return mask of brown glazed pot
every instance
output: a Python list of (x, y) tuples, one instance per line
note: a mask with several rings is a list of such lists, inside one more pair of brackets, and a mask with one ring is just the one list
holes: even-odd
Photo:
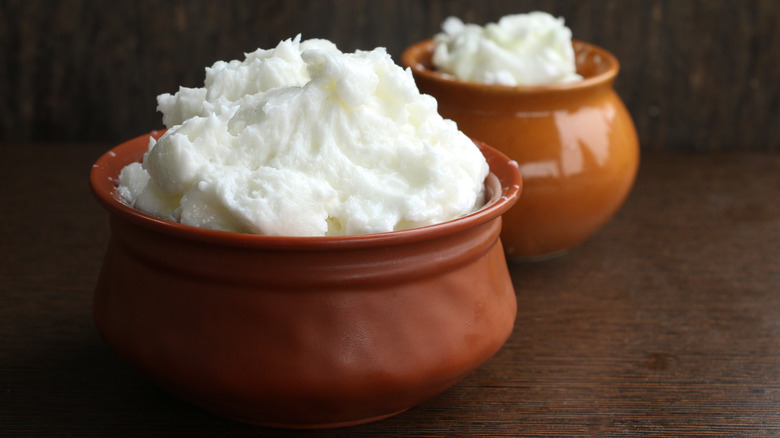
[(148, 144), (148, 135), (129, 140), (103, 155), (93, 166), (90, 177), (92, 192), (110, 214), (111, 237), (94, 297), (94, 320), (105, 341), (122, 357), (168, 391), (223, 417), (262, 425), (297, 428), (334, 427), (370, 422), (399, 413), (449, 388), (496, 353), (512, 332), (516, 311), (516, 299), (500, 240), (501, 216), (517, 199), (522, 181), (516, 164), (490, 147), (479, 144), (492, 170), (485, 183), (490, 201), (478, 212), (441, 224), (397, 232), (335, 237), (288, 237), (253, 235), (201, 229), (150, 217), (118, 201), (114, 181), (125, 164), (141, 160)]
[(513, 87), (462, 81), (436, 73), (431, 62), (433, 40), (427, 40), (411, 46), (402, 53), (402, 64), (411, 69), (420, 91), (432, 95), (438, 100), (440, 114), (457, 122), (461, 130), (471, 137), (486, 142), (518, 162), (524, 180), (523, 195), (512, 209), (504, 215), (504, 225), (501, 237), (508, 257), (516, 259), (544, 258), (564, 252), (580, 244), (608, 221), (623, 203), (633, 184), (639, 161), (639, 147), (635, 127), (629, 113), (612, 86), (619, 69), (618, 60), (606, 50), (584, 42), (574, 41), (578, 72), (585, 79), (574, 83), (542, 86)]

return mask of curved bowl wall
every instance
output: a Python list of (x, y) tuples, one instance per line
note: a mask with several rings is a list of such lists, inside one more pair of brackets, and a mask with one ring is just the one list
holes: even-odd
[(479, 144), (492, 169), (486, 181), (489, 203), (476, 213), (445, 223), (406, 231), (368, 235), (332, 237), (284, 237), (241, 234), (195, 228), (151, 217), (118, 201), (114, 184), (121, 168), (133, 161), (140, 161), (149, 143), (146, 135), (120, 145), (100, 158), (91, 170), (91, 187), (97, 199), (110, 213), (111, 237), (94, 296), (94, 320), (105, 341), (122, 357), (168, 391), (221, 416), (250, 423), (291, 428), (336, 427), (373, 421), (399, 413), (449, 388), (497, 352), (512, 331), (516, 312), (516, 299), (500, 240), (501, 216), (516, 200), (522, 185), (516, 164), (488, 146)]

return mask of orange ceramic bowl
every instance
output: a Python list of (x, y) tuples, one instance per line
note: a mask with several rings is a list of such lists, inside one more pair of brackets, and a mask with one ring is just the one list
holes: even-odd
[(585, 78), (579, 82), (558, 85), (515, 87), (482, 84), (452, 79), (436, 72), (431, 62), (433, 41), (427, 40), (407, 48), (402, 55), (402, 64), (411, 69), (420, 91), (436, 97), (441, 115), (457, 122), (460, 129), (471, 137), (486, 142), (519, 163), (524, 182), (523, 196), (505, 216), (502, 238), (508, 257), (519, 259), (543, 258), (564, 252), (580, 244), (605, 224), (624, 202), (634, 181), (639, 161), (639, 148), (635, 126), (625, 106), (613, 89), (612, 84), (619, 70), (618, 60), (604, 49), (579, 41), (574, 42), (578, 73)]
[(90, 180), (94, 195), (110, 214), (111, 237), (94, 297), (94, 320), (105, 341), (122, 357), (168, 391), (221, 416), (250, 423), (291, 428), (337, 427), (381, 419), (405, 410), (449, 388), (497, 352), (512, 331), (516, 312), (516, 299), (500, 240), (501, 216), (516, 200), (521, 189), (521, 176), (515, 163), (490, 147), (479, 144), (492, 170), (485, 184), (490, 201), (477, 212), (445, 223), (398, 232), (334, 237), (287, 237), (241, 234), (196, 228), (148, 216), (119, 201), (114, 184), (123, 166), (141, 159), (148, 146), (148, 135), (125, 142), (102, 156), (92, 168)]

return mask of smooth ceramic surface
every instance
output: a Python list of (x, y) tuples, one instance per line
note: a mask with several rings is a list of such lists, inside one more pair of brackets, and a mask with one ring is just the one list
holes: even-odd
[(94, 296), (94, 321), (108, 344), (122, 357), (168, 391), (221, 416), (250, 423), (291, 428), (337, 427), (372, 421), (399, 413), (449, 388), (497, 352), (512, 331), (517, 308), (515, 295), (500, 240), (501, 216), (516, 200), (523, 184), (516, 163), (489, 147), (479, 144), (490, 165), (491, 175), (485, 180), (490, 202), (478, 212), (446, 223), (392, 233), (335, 237), (279, 237), (232, 233), (196, 228), (153, 218), (118, 201), (114, 183), (122, 166), (141, 159), (149, 143), (146, 135), (119, 145), (95, 162), (90, 178), (93, 193), (110, 214), (111, 237)]
[(487, 143), (519, 162), (524, 182), (523, 194), (517, 203), (504, 217), (504, 225), (501, 237), (508, 257), (515, 259), (538, 259), (560, 254), (580, 244), (605, 224), (624, 202), (633, 184), (639, 161), (639, 146), (635, 127), (629, 113), (612, 86), (619, 69), (618, 60), (604, 49), (579, 41), (574, 41), (578, 72), (585, 78), (576, 83), (528, 87), (513, 87), (465, 82), (446, 77), (434, 71), (431, 62), (432, 40), (416, 43), (402, 54), (402, 64), (411, 69), (420, 90), (437, 98), (442, 116), (455, 120), (461, 130), (471, 137)]

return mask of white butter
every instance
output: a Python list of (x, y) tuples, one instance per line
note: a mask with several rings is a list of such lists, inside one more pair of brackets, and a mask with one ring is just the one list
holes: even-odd
[(243, 61), (218, 62), (208, 70), (203, 88), (182, 88), (174, 95), (159, 95), (158, 104), (168, 131), (156, 142), (152, 140), (142, 163), (129, 165), (120, 176), (119, 194), (132, 206), (149, 214), (190, 225), (221, 230), (272, 235), (313, 236), (376, 233), (417, 227), (451, 220), (471, 212), (482, 205), (487, 163), (477, 147), (452, 121), (441, 118), (434, 98), (419, 93), (410, 72), (396, 65), (382, 47), (369, 52), (341, 53), (332, 43), (321, 40), (300, 41), (300, 37), (282, 42), (274, 49), (255, 51)]
[(434, 37), (435, 45), (432, 62), (439, 71), (465, 81), (512, 86), (528, 86), (574, 82), (583, 79), (576, 72), (575, 56), (572, 44), (572, 31), (564, 25), (564, 18), (556, 18), (544, 11), (503, 16), (497, 23), (489, 23), (483, 27), (475, 24), (465, 24), (457, 17), (449, 17), (442, 24), (442, 32)]

